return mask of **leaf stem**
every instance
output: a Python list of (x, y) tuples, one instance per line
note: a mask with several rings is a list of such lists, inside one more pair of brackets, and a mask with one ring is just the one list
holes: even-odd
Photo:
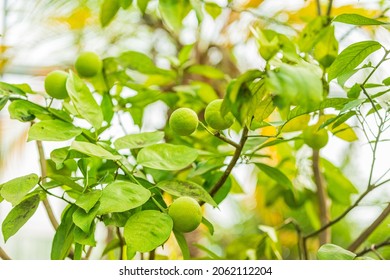
[(360, 257), (374, 250), (376, 251), (376, 250), (386, 246), (390, 246), (390, 238), (389, 238), (384, 241), (380, 243), (371, 245), (370, 247), (367, 247), (356, 253), (357, 257)]
[(218, 131), (213, 132), (208, 129), (206, 125), (205, 125), (201, 122), (199, 122), (201, 125), (207, 132), (223, 141), (235, 147), (236, 149), (239, 148), (239, 144), (231, 140), (222, 134)]

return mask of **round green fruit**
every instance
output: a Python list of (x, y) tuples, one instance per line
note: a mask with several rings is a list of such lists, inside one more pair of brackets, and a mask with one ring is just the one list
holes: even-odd
[(60, 70), (57, 70), (50, 72), (46, 77), (44, 81), (44, 87), (48, 95), (49, 95), (54, 98), (59, 99), (64, 99), (68, 97), (68, 93), (66, 89), (66, 82), (68, 77), (68, 73), (65, 72)]
[(77, 72), (80, 76), (88, 78), (97, 75), (102, 69), (103, 64), (101, 59), (100, 58), (96, 53), (92, 52), (82, 52), (78, 57), (75, 62), (75, 68)]
[(190, 197), (185, 196), (176, 199), (170, 206), (168, 210), (169, 215), (173, 221), (173, 225), (174, 229), (180, 232), (190, 232), (195, 230), (200, 224), (202, 220), (202, 211), (200, 206), (196, 200)]
[(187, 108), (179, 108), (172, 113), (169, 120), (169, 124), (172, 130), (177, 134), (183, 136), (187, 136), (193, 133), (197, 129), (198, 125), (198, 117), (196, 113), (196, 112), (191, 109)]
[(303, 132), (302, 136), (305, 144), (314, 149), (320, 149), (324, 147), (328, 142), (329, 137), (328, 136), (328, 132), (324, 129), (319, 129), (318, 131), (318, 126), (308, 126)]
[(228, 128), (232, 125), (234, 121), (234, 117), (233, 116), (230, 112), (224, 116), (222, 116), (221, 112), (221, 108), (223, 101), (223, 99), (216, 99), (208, 104), (205, 110), (205, 114), (204, 115), (206, 123), (212, 128), (216, 130), (223, 130)]

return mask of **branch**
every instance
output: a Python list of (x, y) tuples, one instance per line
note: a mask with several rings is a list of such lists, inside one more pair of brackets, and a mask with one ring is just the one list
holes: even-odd
[(237, 149), (239, 148), (239, 144), (238, 144), (235, 142), (226, 137), (218, 131), (213, 132), (208, 129), (208, 127), (201, 122), (199, 122), (204, 129), (210, 134), (229, 144), (236, 148)]
[[(41, 141), (37, 140), (36, 143), (38, 151), (39, 156), (39, 160), (42, 180), (43, 184), (46, 180), (47, 174), (46, 159), (45, 158), (43, 146)], [(54, 213), (50, 204), (48, 198), (46, 198), (42, 200), (42, 201), (48, 215), (50, 221), (52, 225), (55, 230), (57, 229), (59, 225), (55, 217)]]
[(348, 250), (352, 251), (352, 252), (356, 250), (371, 234), (387, 217), (390, 213), (390, 202), (388, 205), (382, 212), (378, 217), (366, 230), (362, 232), (359, 236), (348, 248)]
[(321, 1), (320, 0), (316, 0), (317, 14), (319, 16), (323, 15), (322, 14), (321, 7), (321, 2), (320, 4)]
[(122, 235), (119, 227), (116, 227), (116, 233), (118, 237), (120, 244), (120, 258), (121, 260), (125, 260), (124, 251), (125, 242), (123, 237)]
[(327, 11), (326, 15), (329, 16), (331, 15), (331, 12), (333, 4), (333, 0), (329, 0), (329, 5), (328, 3)]
[(360, 251), (356, 253), (356, 256), (359, 257), (365, 255), (365, 254), (375, 250), (376, 252), (376, 250), (386, 246), (390, 246), (390, 238), (378, 244), (374, 244), (369, 247), (367, 247)]
[[(313, 153), (312, 166), (314, 177), (314, 181), (317, 188), (317, 195), (319, 203), (319, 215), (321, 226), (326, 226), (329, 222), (329, 210), (326, 193), (326, 184), (322, 173), (320, 169), (320, 157), (318, 149), (313, 149)], [(325, 228), (319, 235), (320, 245), (330, 242), (330, 228)]]
[(235, 152), (232, 159), (226, 169), (224, 173), (218, 181), (213, 187), (210, 191), (210, 196), (214, 196), (223, 185), (232, 171), (241, 154), (242, 150), (247, 139), (247, 136), (249, 131), (246, 125), (244, 127), (240, 141), (239, 145), (235, 151)]
[(0, 258), (4, 260), (12, 260), (8, 255), (2, 248), (1, 246), (0, 249)]

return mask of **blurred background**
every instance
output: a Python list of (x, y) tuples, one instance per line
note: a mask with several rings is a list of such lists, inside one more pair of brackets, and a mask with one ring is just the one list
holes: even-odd
[[(210, 6), (215, 8), (214, 17), (208, 14), (199, 25), (194, 10), (184, 19), (184, 27), (176, 37), (168, 31), (153, 14), (158, 14), (156, 0), (138, 2), (147, 3), (145, 15), (138, 6), (119, 11), (109, 26), (102, 28), (99, 19), (101, 1), (89, 0), (0, 0), (0, 70), (1, 80), (9, 83), (30, 85), (36, 102), (46, 102), (42, 96), (44, 76), (53, 69), (68, 69), (73, 67), (74, 60), (81, 51), (88, 50), (95, 51), (102, 57), (115, 56), (126, 50), (135, 50), (151, 55), (160, 67), (165, 68), (171, 57), (176, 55), (177, 45), (197, 43), (197, 47), (206, 51), (203, 61), (215, 65), (222, 65), (232, 77), (248, 69), (264, 67), (265, 63), (259, 55), (255, 39), (250, 36), (250, 26), (259, 25), (292, 36), (315, 16), (315, 1), (293, 0), (243, 0), (230, 3), (224, 0), (206, 1), (215, 4)], [(258, 184), (269, 184), (269, 179), (259, 177), (250, 166), (240, 165), (235, 169), (234, 174), (243, 191), (228, 197), (220, 206), (219, 210), (206, 208), (207, 217), (217, 225), (212, 242), (208, 233), (203, 233), (199, 243), (214, 251), (217, 255), (231, 251), (232, 258), (238, 258), (240, 249), (249, 257), (252, 252), (246, 250), (245, 242), (250, 242), (247, 235), (261, 222), (279, 220), (278, 213), (263, 206)], [(38, 155), (35, 143), (27, 142), (28, 125), (9, 119), (7, 110), (1, 110), (0, 115), (0, 183), (30, 173), (39, 173)], [(5, 244), (0, 232), (0, 246), (16, 259), (48, 259), (54, 232), (41, 205), (38, 211), (20, 231)], [(368, 145), (363, 141), (348, 143), (333, 137), (322, 153), (324, 157), (342, 168), (345, 173), (358, 189), (364, 188), (367, 181), (368, 171), (367, 163), (371, 160), (371, 153)], [(386, 187), (374, 192), (365, 200), (364, 206), (353, 211), (344, 224), (356, 227), (355, 236), (380, 213), (381, 207), (371, 205), (390, 201), (390, 189)], [(340, 39), (340, 50), (353, 42), (369, 39), (378, 41), (390, 48), (389, 31), (384, 27), (376, 29), (359, 29), (340, 24), (335, 35)], [(334, 14), (352, 11), (371, 18), (387, 12), (389, 1), (366, 0), (362, 1), (334, 0)], [(143, 130), (154, 130), (165, 126), (164, 104), (158, 103), (148, 106)], [(375, 177), (387, 172), (390, 165), (388, 157), (390, 151), (387, 143), (382, 142)], [(0, 208), (0, 224), (11, 208), (8, 203), (1, 203)], [(299, 155), (301, 166), (309, 165), (308, 159), (309, 150), (303, 149)], [(51, 200), (55, 213), (59, 218), (64, 205), (59, 201)], [(125, 120), (127, 132), (140, 130), (129, 117)], [(389, 67), (384, 67), (380, 76), (373, 78), (379, 81), (390, 75)], [(295, 236), (287, 232), (284, 237), (286, 243), (295, 244)], [(330, 92), (335, 96), (346, 94), (335, 85)], [(45, 151), (48, 156), (55, 146), (45, 142)], [(99, 258), (102, 248), (98, 248), (94, 253), (93, 258)], [(104, 240), (105, 236), (103, 231), (96, 241)], [(234, 9), (216, 7), (224, 7), (228, 5)], [(288, 257), (289, 252), (282, 252)], [(118, 127), (118, 134), (122, 133)]]

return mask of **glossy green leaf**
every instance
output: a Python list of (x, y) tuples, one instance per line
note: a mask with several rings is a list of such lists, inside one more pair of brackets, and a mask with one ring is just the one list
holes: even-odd
[(153, 250), (165, 243), (170, 236), (173, 226), (173, 222), (170, 216), (164, 213), (158, 211), (152, 210), (145, 210), (147, 211), (142, 211), (135, 214), (129, 218), (124, 228), (124, 236), (126, 243), (132, 250), (140, 252), (148, 252)]
[(378, 50), (383, 46), (377, 41), (364, 41), (358, 42), (350, 45), (339, 54), (333, 63), (328, 70), (328, 80), (330, 81), (349, 72), (353, 70), (363, 62), (369, 55)]
[(216, 68), (209, 65), (192, 65), (194, 66), (190, 66), (187, 70), (188, 73), (200, 75), (211, 79), (224, 79), (225, 75), (226, 74), (222, 71)]
[(81, 134), (82, 133), (82, 129), (74, 126), (70, 123), (65, 122), (58, 120), (46, 120), (36, 123), (30, 128), (29, 132), (28, 141), (34, 140), (47, 141), (62, 141), (69, 140)]
[(4, 108), (7, 103), (9, 99), (7, 96), (5, 97), (1, 97), (0, 100), (0, 111)]
[(113, 160), (120, 160), (121, 156), (117, 155), (114, 155), (102, 147), (88, 142), (75, 141), (71, 144), (70, 149), (75, 150), (87, 155), (97, 157), (104, 159)]
[(130, 182), (124, 181), (115, 181), (103, 189), (102, 194), (100, 200), (100, 207), (98, 213), (101, 214), (105, 214), (115, 212), (124, 212), (128, 210), (133, 209), (142, 205), (149, 199), (151, 195), (150, 191), (143, 187), (139, 185)]
[(3, 82), (0, 82), (0, 95), (8, 95), (9, 93), (14, 94), (16, 94), (24, 96), (26, 95), (25, 91), (24, 91), (19, 87), (16, 85), (11, 84)]
[(140, 10), (143, 14), (145, 13), (148, 5), (150, 1), (151, 0), (137, 0), (136, 3), (137, 1), (137, 5)]
[(96, 223), (92, 223), (92, 224), (88, 232), (84, 232), (83, 230), (76, 226), (74, 229), (73, 236), (74, 234), (74, 242), (77, 244), (85, 245), (95, 247), (96, 245), (95, 235)]
[(97, 129), (101, 128), (103, 120), (103, 114), (101, 109), (94, 98), (90, 90), (86, 84), (72, 71), (70, 71), (69, 76), (66, 83), (66, 87), (71, 100), (73, 104), (79, 115), (90, 123), (93, 127)]
[(153, 132), (147, 132), (136, 134), (127, 135), (119, 138), (114, 142), (115, 148), (119, 150), (122, 149), (136, 149), (141, 148), (155, 144), (163, 140), (164, 138), (164, 132), (160, 131), (157, 131)]
[(137, 71), (141, 73), (148, 74), (173, 75), (173, 72), (168, 70), (157, 67), (151, 58), (145, 54), (140, 52), (132, 51), (128, 51), (123, 53), (118, 57), (118, 62), (124, 67)]
[(336, 16), (333, 20), (333, 22), (339, 22), (354, 25), (360, 26), (371, 25), (383, 25), (388, 24), (390, 23), (383, 22), (375, 19), (369, 18), (366, 17), (358, 14), (343, 14)]
[(39, 181), (39, 177), (35, 174), (31, 174), (24, 176), (13, 179), (3, 184), (1, 189), (0, 193), (3, 198), (14, 206), (20, 203), (29, 192), (37, 185)]
[(26, 100), (15, 100), (8, 106), (8, 110), (10, 114), (11, 119), (16, 119), (22, 122), (29, 122), (37, 118), (42, 119), (40, 118), (46, 117), (46, 119), (49, 115), (49, 112), (44, 108), (36, 104)]
[(322, 66), (326, 68), (330, 66), (338, 55), (338, 51), (339, 47), (338, 41), (335, 36), (335, 33), (334, 26), (328, 26), (321, 32), (319, 41), (318, 42), (315, 46), (313, 56), (319, 61)]
[(322, 157), (321, 164), (324, 169), (324, 174), (327, 184), (327, 189), (329, 196), (332, 200), (344, 205), (350, 205), (351, 199), (351, 194), (356, 194), (359, 192), (356, 188), (352, 183), (343, 173), (339, 168), (334, 165), (329, 161), (323, 158)]
[(272, 93), (276, 95), (273, 100), (276, 105), (281, 108), (285, 108), (294, 105), (306, 108), (313, 108), (319, 105), (323, 99), (323, 87), (320, 74), (315, 71), (319, 69), (306, 65), (293, 65), (283, 64), (282, 66), (274, 71), (269, 71), (269, 77), (266, 83), (267, 87)]
[(288, 189), (293, 189), (293, 185), (290, 179), (281, 171), (277, 168), (261, 163), (255, 163), (255, 165), (269, 177), (285, 188)]
[(317, 258), (320, 260), (351, 260), (355, 259), (356, 255), (356, 254), (334, 244), (325, 244), (320, 247), (320, 248), (317, 253)]
[(128, 1), (118, 0), (104, 0), (103, 4), (101, 5), (100, 14), (100, 22), (102, 26), (103, 27), (107, 26), (113, 19), (117, 13), (120, 7), (120, 3), (118, 2), (126, 2)]
[(198, 156), (198, 152), (194, 149), (181, 145), (176, 145), (163, 143), (161, 144), (155, 144), (141, 149), (137, 156), (137, 160), (138, 164), (151, 168), (165, 170), (180, 170), (185, 168), (194, 162)]
[(36, 211), (40, 202), (40, 198), (38, 194), (36, 194), (24, 200), (14, 207), (8, 214), (5, 218), (2, 224), (2, 231), (4, 238), (4, 243), (12, 236), (17, 233), (22, 226), (31, 218)]
[(72, 217), (74, 224), (86, 233), (90, 233), (91, 226), (98, 212), (99, 208), (99, 204), (97, 204), (88, 212), (81, 208), (79, 208), (74, 212)]
[(201, 186), (195, 183), (188, 181), (170, 180), (167, 180), (159, 182), (159, 183), (155, 186), (170, 194), (178, 197), (183, 196), (189, 196), (202, 201), (206, 202), (215, 207), (217, 207), (217, 205), (213, 199), (205, 189)]
[(94, 191), (84, 193), (82, 194), (76, 199), (75, 204), (85, 211), (87, 213), (94, 207), (99, 200), (102, 194), (102, 191), (100, 190), (92, 190)]
[(330, 131), (337, 137), (348, 142), (352, 142), (358, 140), (358, 137), (352, 127), (345, 123), (343, 123), (338, 126), (334, 128), (331, 128)]
[(73, 205), (66, 209), (62, 215), (61, 222), (57, 229), (53, 239), (51, 251), (51, 260), (61, 260), (65, 259), (68, 255), (74, 240), (74, 233), (75, 225), (72, 218), (73, 214), (77, 209), (79, 207)]
[(134, 0), (119, 0), (120, 6), (124, 9), (126, 9), (130, 7), (133, 1)]
[(159, 10), (161, 14), (163, 20), (166, 25), (171, 29), (176, 32), (177, 32), (181, 29), (183, 20), (191, 10), (190, 0), (159, 0)]

